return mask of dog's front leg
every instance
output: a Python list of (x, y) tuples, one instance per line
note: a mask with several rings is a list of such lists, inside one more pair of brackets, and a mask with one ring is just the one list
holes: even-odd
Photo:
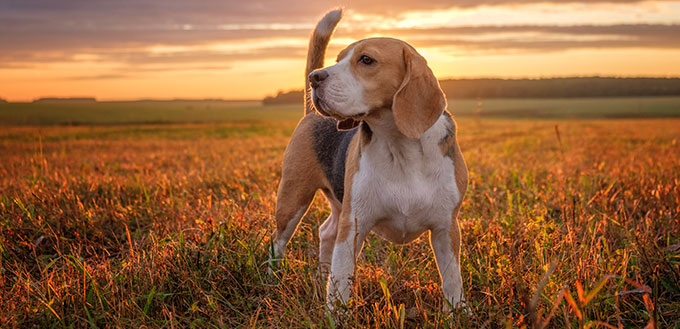
[(462, 279), (460, 269), (460, 231), (458, 225), (457, 219), (454, 218), (452, 224), (449, 229), (433, 229), (430, 233), (431, 246), (433, 250), (440, 274), (444, 296), (446, 301), (444, 305), (444, 310), (450, 310), (448, 303), (453, 307), (463, 306), (464, 298)]
[(348, 217), (342, 216), (340, 220), (331, 263), (331, 273), (328, 280), (327, 291), (327, 301), (328, 305), (331, 309), (339, 302), (344, 304), (349, 301), (356, 260), (360, 253), (363, 245), (364, 239), (368, 232), (366, 228), (362, 226), (358, 220), (350, 221)]

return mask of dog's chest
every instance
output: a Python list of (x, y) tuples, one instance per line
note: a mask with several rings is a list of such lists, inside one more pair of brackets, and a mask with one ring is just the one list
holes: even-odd
[(402, 243), (410, 241), (424, 231), (442, 224), (450, 223), (452, 211), (460, 200), (460, 194), (455, 182), (455, 169), (451, 159), (443, 155), (436, 144), (429, 147), (416, 143), (401, 145), (397, 148), (385, 143), (376, 142), (367, 146), (360, 158), (359, 169), (353, 179), (352, 202), (352, 211), (359, 219), (373, 221), (376, 225), (376, 231), (390, 240)]

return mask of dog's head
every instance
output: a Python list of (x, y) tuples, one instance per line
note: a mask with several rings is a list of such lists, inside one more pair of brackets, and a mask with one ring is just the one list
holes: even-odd
[(356, 42), (341, 51), (336, 64), (313, 72), (308, 76), (312, 87), (312, 98), (317, 111), (323, 115), (338, 119), (338, 129), (349, 129), (355, 127), (361, 120), (385, 110), (391, 111), (397, 129), (404, 135), (411, 138), (418, 138), (435, 123), (446, 107), (445, 97), (434, 75), (428, 66), (426, 60), (411, 46), (400, 40), (388, 38), (372, 38)]

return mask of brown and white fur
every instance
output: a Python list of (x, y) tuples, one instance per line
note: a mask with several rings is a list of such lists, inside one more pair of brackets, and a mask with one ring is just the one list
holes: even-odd
[(305, 116), (299, 123), (285, 152), (275, 214), (277, 227), (273, 240), (273, 260), (284, 258), (286, 246), (317, 191), (321, 190), (330, 204), (331, 214), (319, 228), (320, 244), (319, 260), (324, 273), (330, 267), (327, 289), (327, 300), (330, 307), (337, 301), (348, 302), (355, 263), (367, 234), (372, 231), (394, 243), (407, 243), (428, 231), (438, 267), (446, 300), (455, 307), (464, 301), (460, 264), (461, 237), (457, 217), (467, 185), (467, 169), (456, 139), (456, 125), (446, 108), (445, 96), (424, 58), (405, 42), (388, 38), (372, 38), (355, 42), (340, 52), (336, 64), (322, 69), (325, 51), (333, 31), (342, 15), (340, 9), (329, 13), (319, 22), (311, 38), (306, 71)]

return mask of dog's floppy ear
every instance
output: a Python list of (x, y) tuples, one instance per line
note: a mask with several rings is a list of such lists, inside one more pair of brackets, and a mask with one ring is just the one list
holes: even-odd
[(338, 130), (350, 130), (356, 127), (360, 124), (360, 121), (357, 121), (351, 118), (343, 120), (342, 121), (338, 120), (337, 127)]
[(410, 138), (418, 138), (437, 121), (446, 106), (446, 100), (437, 80), (427, 64), (426, 60), (411, 47), (405, 46), (403, 50), (404, 63), (406, 71), (404, 78), (400, 87), (393, 97), (392, 109), (395, 123), (399, 131), (406, 136)]

